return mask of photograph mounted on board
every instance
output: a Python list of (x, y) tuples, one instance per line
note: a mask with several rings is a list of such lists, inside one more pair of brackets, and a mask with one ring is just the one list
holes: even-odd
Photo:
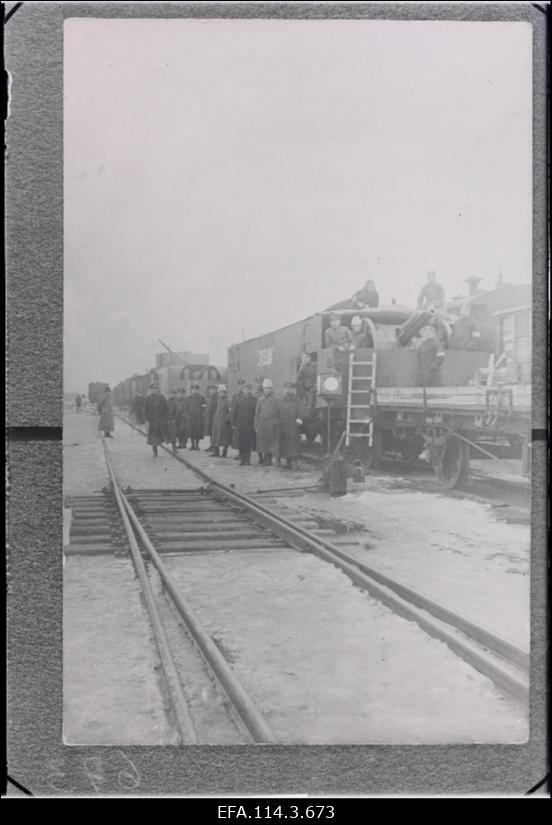
[(64, 356), (63, 739), (69, 745), (524, 743), (528, 738), (530, 620), (532, 273), (532, 27), (522, 22), (246, 19), (69, 19), (64, 24)]

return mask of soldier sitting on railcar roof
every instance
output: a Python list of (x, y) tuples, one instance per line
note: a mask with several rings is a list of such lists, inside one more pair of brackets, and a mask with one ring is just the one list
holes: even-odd
[(356, 308), (363, 308), (367, 307), (374, 308), (378, 307), (379, 303), (379, 295), (375, 287), (375, 283), (372, 279), (368, 279), (363, 287), (354, 294), (352, 298), (352, 305)]

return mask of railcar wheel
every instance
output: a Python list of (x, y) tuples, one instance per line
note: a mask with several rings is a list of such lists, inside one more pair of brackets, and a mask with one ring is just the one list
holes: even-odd
[(436, 474), (441, 486), (447, 489), (452, 489), (463, 486), (467, 478), (469, 469), (469, 445), (465, 442), (455, 436), (451, 436), (447, 441), (441, 454), (439, 462), (435, 469)]

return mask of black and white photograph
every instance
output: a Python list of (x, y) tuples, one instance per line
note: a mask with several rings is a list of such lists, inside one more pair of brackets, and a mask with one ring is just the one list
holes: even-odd
[(63, 744), (75, 746), (523, 744), (529, 737), (533, 225), (533, 28), (528, 22), (366, 19), (122, 19), (67, 17), (63, 27), (63, 267), (64, 289), (63, 464)]

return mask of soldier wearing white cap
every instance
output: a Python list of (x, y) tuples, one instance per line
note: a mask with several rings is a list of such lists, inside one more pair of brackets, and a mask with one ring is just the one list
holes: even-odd
[(264, 465), (268, 466), (272, 465), (272, 457), (277, 454), (278, 441), (277, 432), (278, 402), (274, 396), (273, 391), (273, 382), (269, 379), (263, 379), (263, 395), (258, 399), (256, 408), (254, 425), (257, 436), (257, 451), (264, 456)]
[(354, 316), (351, 321), (351, 335), (352, 339), (351, 344), (355, 349), (368, 348), (368, 340), (364, 328), (363, 322), (360, 316)]

